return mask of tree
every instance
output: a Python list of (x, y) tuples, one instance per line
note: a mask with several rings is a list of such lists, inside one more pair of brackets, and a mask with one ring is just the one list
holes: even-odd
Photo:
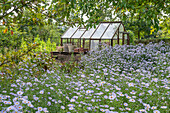
[(161, 19), (160, 22), (161, 20), (160, 26), (160, 30), (158, 31), (158, 35), (161, 37), (166, 38), (170, 38), (170, 19), (168, 18), (164, 19), (163, 22)]
[[(30, 20), (36, 20), (36, 22), (40, 23), (45, 19), (41, 17), (44, 17), (50, 21), (53, 19), (58, 23), (63, 22), (63, 23), (70, 22), (79, 22), (79, 24), (83, 24), (84, 23), (83, 18), (83, 16), (87, 16), (88, 20), (84, 22), (90, 23), (97, 22), (101, 21), (101, 13), (102, 14), (103, 14), (103, 10), (105, 12), (112, 12), (106, 14), (102, 16), (112, 17), (115, 13), (115, 15), (121, 17), (120, 16), (120, 14), (125, 21), (127, 17), (126, 11), (127, 12), (131, 15), (131, 17), (135, 16), (139, 16), (139, 20), (146, 19), (147, 22), (153, 25), (157, 28), (158, 28), (159, 20), (163, 15), (163, 13), (169, 15), (170, 7), (168, 7), (170, 1), (166, 0), (152, 0), (148, 1), (140, 0), (91, 0), (51, 0), (51, 2), (47, 0), (21, 0), (15, 1), (7, 0), (3, 0), (0, 2), (1, 6), (0, 9), (1, 11), (0, 20), (4, 20), (7, 24), (16, 22), (20, 22), (20, 19), (21, 21), (23, 15), (23, 11), (27, 9), (31, 12), (32, 18), (27, 18)], [(119, 15), (116, 14), (119, 12)]]

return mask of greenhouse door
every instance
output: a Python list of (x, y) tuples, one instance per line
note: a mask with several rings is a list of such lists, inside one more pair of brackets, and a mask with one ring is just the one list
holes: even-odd
[(96, 50), (97, 49), (99, 44), (99, 40), (91, 40), (90, 44), (91, 42), (90, 49), (92, 50)]

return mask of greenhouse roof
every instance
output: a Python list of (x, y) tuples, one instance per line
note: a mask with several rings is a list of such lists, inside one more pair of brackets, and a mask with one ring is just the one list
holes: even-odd
[(123, 22), (117, 21), (119, 22), (104, 22), (98, 23), (100, 24), (96, 26), (96, 28), (93, 27), (87, 30), (88, 29), (80, 27), (77, 25), (73, 27), (69, 27), (67, 31), (63, 34), (61, 38), (66, 39), (71, 39), (69, 38), (78, 39), (80, 38), (85, 39), (93, 39), (91, 40), (96, 39), (115, 39), (114, 37), (116, 33), (119, 30), (117, 29), (121, 29), (121, 31), (124, 31), (124, 27), (122, 23)]

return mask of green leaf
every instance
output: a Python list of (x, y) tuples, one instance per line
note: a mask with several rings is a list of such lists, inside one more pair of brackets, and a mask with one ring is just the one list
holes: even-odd
[(41, 15), (43, 14), (39, 13), (37, 14), (37, 18), (42, 19)]

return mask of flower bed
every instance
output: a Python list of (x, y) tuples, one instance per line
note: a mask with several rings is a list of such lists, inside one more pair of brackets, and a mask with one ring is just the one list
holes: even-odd
[(87, 112), (85, 113), (97, 112), (95, 113), (102, 112), (110, 113), (127, 112), (134, 113), (145, 112), (164, 113), (169, 112), (169, 88), (170, 66), (170, 46), (162, 42), (158, 44), (153, 44), (151, 43), (145, 46), (141, 44), (135, 46), (129, 45), (117, 46), (113, 47), (104, 46), (102, 50), (90, 51), (90, 55), (85, 55), (82, 59), (79, 65), (73, 68), (71, 65), (66, 65), (71, 71), (67, 73), (61, 69), (62, 65), (57, 65), (57, 70), (47, 70), (47, 72), (38, 77), (30, 77), (28, 73), (33, 71), (28, 69), (20, 68), (21, 74), (17, 75), (18, 78), (16, 80), (10, 81), (6, 77), (5, 81), (1, 79), (0, 89), (0, 110), (12, 112), (12, 111), (25, 112), (54, 112), (69, 113), (76, 112), (80, 113)]

